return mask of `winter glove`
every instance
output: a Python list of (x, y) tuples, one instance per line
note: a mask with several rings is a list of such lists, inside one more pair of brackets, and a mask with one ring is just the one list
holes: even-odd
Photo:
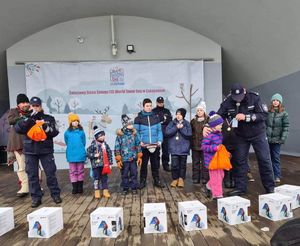
[(141, 166), (142, 162), (142, 156), (143, 156), (142, 152), (139, 152), (137, 155), (138, 159), (137, 157), (137, 162), (138, 166)]
[(34, 120), (34, 121), (39, 120), (41, 119), (42, 113), (40, 112), (33, 111), (30, 116), (30, 118)]
[(115, 158), (115, 159), (117, 163), (118, 168), (121, 169), (122, 169), (123, 165), (121, 156), (119, 155), (118, 154)]

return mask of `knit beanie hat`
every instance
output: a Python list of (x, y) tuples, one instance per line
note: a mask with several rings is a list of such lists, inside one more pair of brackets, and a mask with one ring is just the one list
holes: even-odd
[(71, 113), (68, 114), (68, 118), (69, 124), (70, 124), (75, 121), (81, 122), (80, 121), (79, 116), (78, 115), (71, 112)]
[(104, 130), (101, 129), (96, 126), (93, 127), (94, 133), (94, 138), (97, 139), (101, 136), (105, 135), (105, 134)]
[(277, 93), (272, 96), (271, 101), (276, 100), (278, 100), (282, 105), (283, 100), (282, 96), (279, 94)]
[(201, 109), (205, 112), (206, 112), (206, 105), (205, 101), (201, 101), (200, 103), (196, 108), (196, 110)]
[(208, 123), (210, 127), (214, 127), (223, 123), (224, 121), (221, 116), (216, 113), (215, 111), (211, 111), (209, 114), (210, 118), (209, 117), (209, 121)]
[(29, 101), (28, 97), (24, 94), (18, 94), (17, 97), (16, 102), (17, 100), (17, 105), (21, 103), (25, 103), (25, 102), (29, 103)]
[(180, 108), (176, 110), (176, 114), (179, 113), (181, 114), (184, 119), (186, 115), (186, 109), (182, 108)]
[(123, 127), (127, 127), (129, 125), (133, 124), (133, 122), (129, 116), (125, 114), (122, 114), (121, 119), (122, 125)]

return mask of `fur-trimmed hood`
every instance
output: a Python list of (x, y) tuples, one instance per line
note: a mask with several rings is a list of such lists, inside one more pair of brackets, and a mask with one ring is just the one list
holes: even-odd
[[(116, 134), (117, 136), (121, 136), (124, 135), (124, 131), (123, 128), (118, 129), (116, 130)], [(136, 135), (137, 132), (135, 128), (133, 128), (132, 131), (133, 135)]]

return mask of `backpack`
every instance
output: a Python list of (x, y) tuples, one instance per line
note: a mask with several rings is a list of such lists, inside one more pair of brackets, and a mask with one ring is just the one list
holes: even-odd
[(45, 132), (42, 127), (42, 126), (44, 123), (44, 121), (42, 120), (37, 120), (36, 122), (27, 133), (27, 136), (34, 141), (38, 141), (37, 142), (41, 141), (45, 141), (47, 138), (47, 136)]

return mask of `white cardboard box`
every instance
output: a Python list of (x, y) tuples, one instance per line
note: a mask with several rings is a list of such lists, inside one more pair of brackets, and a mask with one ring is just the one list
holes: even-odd
[(63, 211), (61, 207), (44, 207), (42, 208), (37, 210), (27, 215), (27, 221), (29, 222), (29, 226), (28, 237), (31, 238), (49, 238), (58, 232), (63, 229)]
[(195, 200), (196, 201), (190, 201), (178, 202), (178, 211), (179, 223), (186, 231), (199, 230), (207, 229), (207, 210), (206, 206), (199, 201)]
[(91, 237), (98, 237), (103, 238), (101, 237), (110, 238), (116, 238), (122, 232), (124, 227), (123, 212), (123, 208), (117, 207), (100, 207), (90, 214), (91, 228)]
[(227, 223), (231, 225), (234, 225), (249, 222), (251, 221), (251, 217), (249, 214), (250, 200), (238, 196), (234, 196), (232, 197), (222, 198), (217, 200), (218, 206), (218, 219)]
[(11, 207), (1, 207), (0, 210), (0, 236), (1, 236), (14, 228), (14, 215), (13, 208)]
[(284, 195), (291, 196), (292, 198), (292, 209), (294, 209), (300, 207), (300, 186), (292, 185), (284, 184), (286, 185), (280, 185), (282, 186), (275, 187), (275, 193), (279, 193)]
[(292, 197), (283, 195), (279, 193), (273, 193), (269, 194), (261, 195), (259, 197), (259, 215), (268, 219), (275, 221), (291, 218), (293, 217), (292, 208)]
[(144, 233), (162, 233), (167, 232), (167, 216), (165, 203), (145, 203), (144, 206), (143, 214), (144, 218)]

